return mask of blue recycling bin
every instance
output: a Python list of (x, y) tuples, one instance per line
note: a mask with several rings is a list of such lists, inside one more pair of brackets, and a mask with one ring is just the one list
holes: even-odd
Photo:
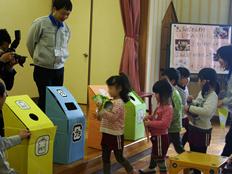
[(80, 107), (75, 100), (71, 93), (64, 87), (47, 87), (46, 92), (46, 114), (53, 122), (57, 127), (57, 131), (55, 139), (54, 148), (54, 162), (61, 164), (69, 164), (75, 161), (80, 160), (84, 158), (85, 131), (85, 117)]

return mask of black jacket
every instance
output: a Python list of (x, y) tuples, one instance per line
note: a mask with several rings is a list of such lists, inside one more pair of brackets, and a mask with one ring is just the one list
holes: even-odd
[(7, 91), (8, 90), (11, 90), (14, 84), (14, 77), (16, 73), (15, 69), (9, 68), (9, 65), (5, 63), (0, 62), (0, 77), (4, 82), (6, 86)]

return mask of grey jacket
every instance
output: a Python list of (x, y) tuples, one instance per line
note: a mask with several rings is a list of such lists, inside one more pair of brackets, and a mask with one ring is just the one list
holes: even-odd
[(27, 43), (27, 47), (31, 57), (32, 57), (35, 65), (46, 68), (51, 69), (59, 69), (64, 67), (64, 64), (69, 55), (68, 50), (68, 44), (70, 36), (70, 31), (67, 25), (64, 22), (64, 26), (59, 28), (53, 24), (48, 16), (44, 16), (39, 18), (34, 21), (29, 31), (29, 33)]
[(6, 159), (5, 155), (5, 151), (8, 149), (13, 147), (21, 143), (21, 139), (20, 136), (13, 136), (11, 137), (7, 137), (9, 138), (3, 137), (1, 137), (0, 140), (0, 174), (15, 174), (17, 173), (13, 170), (15, 169), (10, 168), (10, 166)]

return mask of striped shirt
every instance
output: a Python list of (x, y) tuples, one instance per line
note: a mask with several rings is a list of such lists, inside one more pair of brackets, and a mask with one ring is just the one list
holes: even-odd
[(123, 135), (124, 133), (125, 119), (124, 106), (124, 102), (120, 99), (115, 99), (117, 100), (112, 100), (113, 106), (112, 111), (102, 110), (98, 113), (101, 118), (102, 118), (101, 121), (100, 131), (103, 133), (104, 133), (117, 136), (119, 135)]

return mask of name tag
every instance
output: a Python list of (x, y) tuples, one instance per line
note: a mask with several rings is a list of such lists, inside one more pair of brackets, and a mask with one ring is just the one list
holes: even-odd
[(63, 51), (60, 49), (56, 49), (54, 50), (55, 52), (55, 56), (58, 57), (62, 57), (63, 55)]
[(55, 57), (64, 57), (64, 58), (68, 57), (69, 53), (67, 49), (59, 48), (61, 49), (55, 49)]

